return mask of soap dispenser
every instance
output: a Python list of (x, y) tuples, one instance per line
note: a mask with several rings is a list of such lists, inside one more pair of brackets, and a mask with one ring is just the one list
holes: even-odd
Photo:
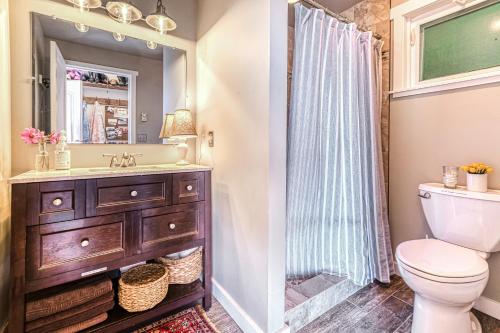
[(61, 137), (59, 142), (56, 146), (55, 155), (55, 169), (58, 170), (66, 170), (70, 169), (71, 165), (71, 153), (69, 149), (67, 149), (67, 140), (65, 132), (64, 131), (61, 133)]

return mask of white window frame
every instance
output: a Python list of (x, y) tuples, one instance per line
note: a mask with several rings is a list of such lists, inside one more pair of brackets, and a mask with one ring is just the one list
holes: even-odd
[(490, 0), (411, 0), (391, 9), (391, 16), (394, 28), (393, 37), (393, 87), (392, 96), (396, 98), (480, 85), (489, 83), (500, 82), (500, 66), (464, 73), (422, 81), (420, 81), (421, 34), (420, 29), (422, 25), (488, 1)]

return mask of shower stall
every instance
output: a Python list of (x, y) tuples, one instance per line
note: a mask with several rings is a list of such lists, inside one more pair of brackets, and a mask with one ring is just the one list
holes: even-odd
[[(286, 318), (293, 332), (370, 282), (377, 281), (388, 283), (394, 271), (393, 259), (389, 233), (381, 138), (382, 82), (382, 42), (371, 32), (362, 30), (327, 10), (315, 8), (316, 2), (308, 0), (295, 5), (295, 16), (293, 58), (290, 75), (288, 132), (286, 269), (287, 275), (286, 305), (287, 311)], [(321, 296), (318, 305), (313, 300), (317, 294)]]

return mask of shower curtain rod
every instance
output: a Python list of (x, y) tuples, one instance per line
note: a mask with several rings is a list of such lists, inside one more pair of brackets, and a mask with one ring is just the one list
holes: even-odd
[[(299, 0), (299, 1), (315, 8), (323, 10), (325, 13), (331, 16), (344, 23), (355, 23), (353, 22), (347, 18), (332, 11), (326, 7), (317, 2), (313, 0)], [(383, 37), (379, 34), (373, 32), (373, 37), (380, 40)], [(358, 26), (358, 30), (363, 32), (367, 32), (370, 30), (367, 30)]]

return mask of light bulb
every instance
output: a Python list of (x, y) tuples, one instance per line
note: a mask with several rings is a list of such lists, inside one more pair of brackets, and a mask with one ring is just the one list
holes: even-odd
[(71, 3), (76, 7), (87, 10), (92, 9), (98, 8), (102, 6), (102, 1), (100, 0), (66, 0), (66, 1)]
[(164, 34), (170, 31), (175, 30), (177, 26), (175, 22), (172, 18), (167, 15), (166, 9), (161, 0), (159, 0), (157, 4), (157, 8), (155, 12), (151, 14), (146, 17), (146, 23), (153, 28), (162, 34)]
[(76, 29), (80, 32), (85, 33), (89, 31), (89, 26), (86, 25), (81, 23), (75, 23), (74, 25)]
[(142, 18), (142, 12), (136, 7), (128, 1), (108, 1), (106, 5), (106, 9), (111, 17), (116, 20), (122, 23), (129, 24)]
[(119, 42), (121, 42), (125, 40), (126, 36), (124, 34), (116, 32), (114, 32), (113, 35), (114, 39)]
[(147, 43), (146, 44), (149, 49), (154, 50), (157, 48), (157, 43), (153, 41), (147, 41)]

